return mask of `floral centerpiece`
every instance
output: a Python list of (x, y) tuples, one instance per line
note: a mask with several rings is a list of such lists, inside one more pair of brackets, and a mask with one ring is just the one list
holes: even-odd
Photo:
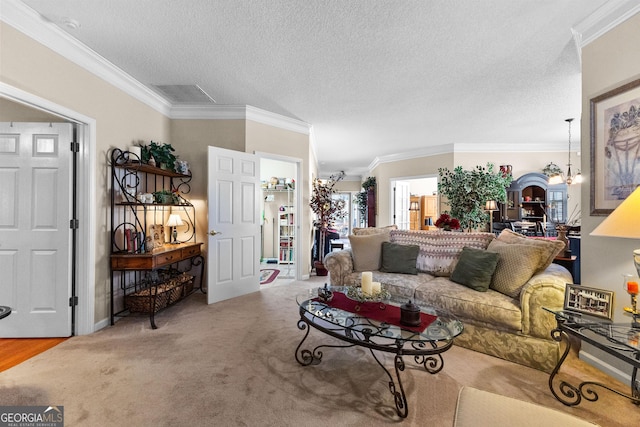
[(458, 219), (454, 218), (447, 214), (443, 212), (440, 216), (435, 223), (435, 227), (441, 228), (447, 231), (456, 230), (460, 228), (460, 223)]

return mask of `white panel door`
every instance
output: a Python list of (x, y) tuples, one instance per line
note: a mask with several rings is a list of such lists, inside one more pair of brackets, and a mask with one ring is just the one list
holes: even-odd
[(72, 125), (67, 123), (0, 123), (0, 197), (2, 201), (0, 215), (0, 305), (10, 306), (13, 313), (0, 322), (0, 337), (63, 337), (71, 335), (71, 309), (68, 304), (71, 293), (71, 261), (70, 256), (71, 238), (70, 221), (71, 217), (70, 196), (72, 191), (70, 176), (71, 167), (70, 144), (72, 140)]
[(394, 211), (395, 218), (395, 223), (398, 227), (398, 229), (409, 230), (410, 228), (410, 214), (409, 210), (410, 202), (410, 183), (406, 181), (395, 181), (395, 213)]
[(209, 304), (260, 290), (259, 289), (260, 248), (261, 242), (259, 212), (261, 190), (260, 185), (259, 165), (260, 161), (256, 155), (213, 147), (208, 148), (208, 220), (209, 230), (207, 271), (208, 297)]

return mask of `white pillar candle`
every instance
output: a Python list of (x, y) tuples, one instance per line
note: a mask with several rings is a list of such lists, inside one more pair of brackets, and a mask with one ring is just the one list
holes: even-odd
[(371, 293), (372, 281), (372, 272), (362, 272), (361, 279), (361, 283), (362, 293), (366, 295), (370, 295)]
[(376, 295), (380, 293), (381, 291), (381, 283), (379, 282), (372, 282), (371, 293), (372, 295)]
[(134, 155), (130, 160), (139, 161), (140, 161), (141, 157), (141, 147), (139, 146), (130, 146), (128, 150), (129, 152), (130, 153)]

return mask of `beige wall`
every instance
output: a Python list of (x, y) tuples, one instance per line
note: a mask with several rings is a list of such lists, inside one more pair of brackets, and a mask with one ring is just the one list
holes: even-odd
[(406, 178), (415, 176), (438, 175), (438, 168), (445, 167), (451, 168), (453, 164), (454, 154), (450, 153), (432, 156), (416, 158), (380, 164), (373, 170), (372, 176), (376, 177), (377, 188), (376, 201), (376, 226), (386, 226), (392, 224), (391, 215), (392, 205), (390, 183), (391, 179)]
[[(590, 153), (590, 99), (618, 87), (627, 82), (640, 78), (640, 45), (631, 41), (640, 38), (640, 14), (637, 14), (583, 48), (582, 54), (583, 69), (582, 78), (582, 115), (581, 132), (583, 136), (581, 143), (583, 153)], [(592, 237), (588, 235), (604, 218), (604, 216), (590, 216), (590, 185), (583, 185), (581, 199), (584, 207), (582, 215), (581, 259), (581, 269), (582, 285), (615, 291), (614, 322), (629, 322), (630, 318), (623, 314), (623, 306), (629, 303), (629, 298), (623, 290), (621, 275), (627, 273), (637, 274), (632, 259), (632, 251), (640, 246), (640, 242), (635, 239), (627, 239), (603, 237)], [(595, 348), (583, 345), (583, 351), (581, 355), (607, 371), (607, 366), (600, 365), (600, 360), (625, 372), (631, 372), (628, 367)], [(590, 154), (582, 157), (582, 169), (586, 174), (585, 178), (589, 180), (590, 162)]]
[(303, 181), (295, 183), (302, 189), (302, 200), (298, 201), (304, 213), (300, 222), (300, 232), (298, 238), (301, 249), (302, 256), (297, 265), (303, 275), (308, 275), (311, 270), (310, 257), (311, 244), (312, 220), (309, 209), (312, 163), (316, 161), (310, 154), (310, 140), (309, 135), (274, 127), (250, 120), (246, 121), (246, 153), (263, 152), (301, 160), (302, 169), (300, 173)]
[(113, 147), (125, 148), (135, 141), (142, 140), (167, 141), (169, 136), (169, 120), (161, 114), (38, 43), (1, 21), (0, 24), (0, 80), (8, 84), (82, 114), (96, 120), (96, 153), (98, 167), (96, 181), (96, 223), (95, 322), (108, 318), (110, 281), (109, 268), (110, 240), (108, 231), (109, 201), (108, 169), (106, 162), (109, 150)]
[[(581, 128), (583, 137), (581, 144), (583, 153), (590, 153), (590, 99), (632, 80), (640, 78), (640, 45), (628, 42), (640, 38), (640, 14), (637, 14), (585, 47), (582, 53), (583, 69), (582, 82), (583, 92), (582, 119)], [(632, 261), (632, 251), (640, 246), (640, 242), (636, 240), (604, 237), (592, 237), (588, 234), (605, 218), (601, 216), (591, 216), (589, 211), (590, 201), (589, 185), (584, 185), (582, 192), (583, 211), (582, 224), (582, 281), (585, 285), (614, 290), (616, 294), (615, 320), (624, 321), (629, 319), (621, 313), (623, 305), (628, 303), (626, 295), (622, 292), (621, 275), (625, 273), (637, 274)], [(582, 156), (582, 170), (588, 173), (590, 169), (590, 156)]]
[[(210, 145), (241, 151), (268, 151), (301, 158), (306, 162), (302, 176), (308, 177), (310, 158), (314, 161), (307, 136), (241, 120), (172, 120), (54, 52), (3, 22), (0, 22), (0, 81), (96, 120), (96, 140), (97, 172), (95, 193), (97, 197), (96, 214), (96, 237), (95, 281), (95, 312), (94, 319), (96, 323), (108, 319), (110, 283), (109, 261), (110, 249), (109, 222), (110, 202), (109, 198), (110, 184), (107, 160), (110, 149), (116, 147), (125, 149), (133, 143), (155, 141), (171, 143), (179, 157), (189, 162), (194, 174), (191, 196), (197, 210), (198, 241), (206, 242), (207, 221), (206, 208), (206, 147)], [(47, 116), (3, 100), (0, 106), (0, 121), (10, 121), (22, 116), (21, 121), (41, 120)], [(308, 204), (308, 191), (302, 203)], [(303, 183), (308, 190), (308, 178)]]
[(196, 209), (196, 238), (198, 242), (204, 242), (203, 251), (207, 252), (208, 232), (207, 193), (207, 161), (208, 145), (238, 151), (244, 151), (246, 134), (245, 129), (245, 120), (171, 120), (170, 141), (180, 159), (186, 160), (189, 164), (192, 172), (191, 192), (187, 197)]

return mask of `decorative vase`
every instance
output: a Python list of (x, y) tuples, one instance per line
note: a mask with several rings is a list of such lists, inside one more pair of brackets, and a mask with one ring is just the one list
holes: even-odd
[(328, 274), (328, 270), (325, 268), (323, 263), (319, 261), (314, 261), (314, 266), (316, 270), (316, 275), (319, 276), (327, 276)]
[(571, 256), (570, 246), (569, 241), (567, 237), (567, 229), (563, 227), (561, 228), (557, 228), (557, 240), (561, 241), (565, 244), (564, 255), (565, 256)]

